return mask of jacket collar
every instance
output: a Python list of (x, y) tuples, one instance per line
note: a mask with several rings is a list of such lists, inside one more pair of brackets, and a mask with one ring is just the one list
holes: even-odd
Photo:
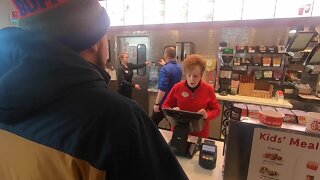
[(187, 80), (185, 80), (184, 85), (186, 89), (189, 89), (187, 90), (193, 93), (196, 92), (197, 90), (198, 92), (199, 87), (200, 89), (203, 83), (202, 80), (200, 80), (195, 90), (194, 91), (194, 92), (192, 92), (192, 91), (187, 83)]

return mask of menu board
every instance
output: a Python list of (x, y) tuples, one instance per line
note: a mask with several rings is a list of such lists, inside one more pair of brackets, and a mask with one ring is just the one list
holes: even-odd
[(213, 20), (215, 21), (234, 20), (241, 20), (242, 13), (243, 1), (239, 0), (215, 0), (214, 13), (214, 15)]
[(195, 22), (212, 21), (213, 19), (213, 14), (214, 4), (214, 0), (189, 0), (188, 5), (188, 22)]
[(187, 22), (188, 12), (188, 0), (166, 0), (165, 3), (165, 23), (185, 23)]
[(314, 0), (313, 8), (312, 12), (312, 16), (320, 16), (320, 0)]
[(277, 0), (275, 16), (275, 18), (282, 18), (301, 17), (310, 17), (313, 7), (313, 0), (302, 0), (304, 1), (298, 0)]
[(111, 21), (111, 26), (120, 26), (124, 25), (124, 5), (123, 0), (108, 0), (107, 3), (107, 11)]
[(274, 18), (274, 14), (276, 6), (276, 0), (244, 0), (242, 18), (242, 20), (257, 19), (270, 19)]
[(163, 24), (164, 22), (164, 12), (165, 8), (164, 3), (165, 5), (165, 0), (144, 0), (144, 24)]
[(297, 180), (316, 180), (320, 178), (320, 170), (319, 166), (320, 158), (319, 154), (320, 152), (320, 138), (280, 131), (277, 131), (268, 129), (256, 128), (254, 131), (250, 161), (247, 179), (250, 180), (280, 180), (284, 179)]
[(124, 24), (127, 25), (139, 25), (143, 24), (143, 0), (124, 0)]

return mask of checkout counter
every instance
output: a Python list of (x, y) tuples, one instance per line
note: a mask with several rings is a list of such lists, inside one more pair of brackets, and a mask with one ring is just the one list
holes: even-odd
[[(295, 180), (308, 179), (319, 179), (318, 167), (320, 160), (318, 157), (318, 147), (312, 146), (318, 144), (320, 140), (319, 134), (314, 134), (306, 132), (303, 126), (286, 123), (282, 124), (281, 128), (272, 127), (261, 125), (257, 119), (244, 118), (240, 121), (230, 121), (225, 157), (224, 180), (241, 180), (246, 179), (250, 180), (267, 179), (290, 179)], [(303, 146), (306, 144), (310, 146)], [(316, 170), (313, 166), (317, 167)]]
[[(228, 127), (229, 116), (233, 103), (245, 103), (262, 105), (274, 107), (291, 108), (293, 108), (293, 106), (290, 102), (286, 100), (282, 101), (278, 101), (275, 99), (265, 99), (253, 97), (235, 95), (231, 95), (223, 96), (216, 92), (216, 96), (220, 103), (222, 109), (222, 113), (214, 120), (210, 122), (211, 135), (210, 136), (211, 138), (216, 139), (222, 140), (225, 136), (226, 130), (227, 125)], [(157, 89), (148, 89), (149, 99), (149, 115), (151, 116), (153, 105), (155, 101), (157, 93)], [(159, 126), (161, 128), (168, 129), (170, 128), (169, 124), (165, 121), (162, 121)]]
[(163, 109), (164, 114), (170, 123), (173, 128), (173, 132), (165, 130), (160, 130), (164, 138), (168, 144), (171, 150), (176, 156), (181, 165), (189, 178), (190, 179), (199, 179), (203, 180), (208, 179), (223, 179), (222, 176), (223, 162), (224, 162), (222, 154), (222, 142), (214, 141), (207, 139), (203, 139), (200, 137), (189, 136), (190, 132), (195, 132), (203, 130), (205, 124), (205, 120), (202, 114), (193, 112), (179, 110), (169, 109)]
[[(223, 172), (224, 160), (224, 156), (222, 156), (223, 142), (218, 141), (214, 141), (217, 146), (217, 158), (216, 165), (215, 169), (211, 170), (209, 170), (202, 168), (199, 164), (199, 152), (198, 152), (194, 155), (192, 159), (186, 158), (187, 157), (176, 156), (180, 164), (184, 170), (190, 180), (223, 180)], [(171, 140), (172, 134), (172, 132), (167, 130), (161, 130), (160, 128), (160, 131), (167, 143)], [(189, 136), (188, 141), (195, 142), (197, 142), (197, 137), (191, 136)]]

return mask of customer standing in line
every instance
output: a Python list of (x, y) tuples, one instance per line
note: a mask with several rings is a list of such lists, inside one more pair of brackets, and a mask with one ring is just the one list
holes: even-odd
[(181, 65), (177, 63), (176, 58), (176, 49), (173, 47), (167, 47), (165, 49), (163, 57), (166, 64), (160, 69), (159, 81), (158, 86), (158, 91), (155, 103), (153, 109), (153, 113), (151, 117), (154, 123), (158, 126), (160, 122), (164, 117), (161, 107), (168, 94), (174, 85), (175, 84), (181, 81), (182, 75), (182, 70)]
[(191, 135), (208, 138), (210, 134), (210, 126), (209, 122), (218, 116), (221, 112), (220, 105), (216, 97), (214, 88), (205, 82), (201, 80), (204, 71), (206, 66), (206, 62), (201, 55), (194, 54), (187, 57), (184, 62), (183, 69), (186, 76), (186, 80), (176, 84), (172, 89), (166, 99), (162, 107), (163, 108), (168, 108), (179, 109), (188, 111), (197, 112), (203, 114), (204, 118), (206, 119), (204, 128), (202, 131), (191, 133)]
[(150, 64), (150, 62), (146, 62), (143, 64), (133, 64), (128, 62), (129, 57), (127, 53), (122, 53), (119, 55), (120, 65), (120, 69), (119, 67), (117, 72), (118, 84), (118, 92), (124, 96), (130, 98), (128, 99), (132, 99), (132, 88), (134, 88), (138, 90), (141, 90), (140, 84), (132, 83), (133, 74), (133, 70), (142, 68)]
[(145, 180), (168, 179), (183, 180), (188, 179), (176, 158), (172, 153), (162, 135), (142, 108), (132, 101), (118, 94), (106, 89), (106, 81), (97, 67), (103, 68), (107, 64), (108, 54), (108, 40), (107, 35), (110, 25), (109, 17), (104, 8), (99, 4), (98, 0), (12, 0), (20, 16), (19, 27), (11, 27), (0, 29), (0, 157), (0, 180), (20, 179), (27, 180), (41, 179), (50, 180), (78, 180), (82, 179), (91, 180), (125, 180), (132, 179)]

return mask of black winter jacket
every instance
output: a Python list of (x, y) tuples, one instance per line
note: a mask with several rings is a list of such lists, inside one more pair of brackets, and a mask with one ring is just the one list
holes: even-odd
[(0, 169), (1, 179), (121, 179), (125, 180), (132, 179), (142, 180), (167, 179), (188, 179), (175, 157), (171, 152), (157, 128), (140, 107), (128, 99), (107, 90), (105, 81), (96, 68), (87, 62), (75, 52), (61, 44), (43, 35), (26, 31), (18, 28), (8, 28), (0, 30)]

